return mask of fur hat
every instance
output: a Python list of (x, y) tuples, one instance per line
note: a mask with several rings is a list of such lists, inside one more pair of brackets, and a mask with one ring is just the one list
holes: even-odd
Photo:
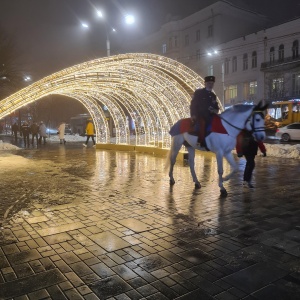
[(207, 76), (204, 78), (205, 82), (215, 82), (215, 76)]

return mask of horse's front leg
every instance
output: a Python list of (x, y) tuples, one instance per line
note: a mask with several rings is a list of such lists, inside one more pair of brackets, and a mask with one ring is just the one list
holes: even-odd
[(223, 178), (223, 181), (225, 181), (229, 180), (236, 171), (237, 171), (238, 167), (236, 162), (231, 152), (227, 153), (226, 152), (225, 157), (226, 159), (230, 165), (231, 169), (230, 173)]
[(220, 189), (220, 191), (222, 196), (226, 196), (227, 194), (227, 192), (223, 185), (223, 177), (222, 179), (223, 173), (223, 156), (220, 152), (216, 153), (217, 162), (218, 168), (218, 174), (219, 178), (218, 182)]
[(195, 170), (195, 149), (193, 147), (189, 147), (187, 148), (189, 157), (188, 159), (190, 170), (193, 180), (194, 184), (195, 182), (195, 187), (196, 189), (200, 189), (201, 187), (201, 185), (197, 178)]

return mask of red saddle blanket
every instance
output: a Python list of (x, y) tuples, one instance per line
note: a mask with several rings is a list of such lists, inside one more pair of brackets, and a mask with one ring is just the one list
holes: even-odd
[[(223, 134), (227, 134), (227, 132), (223, 125), (222, 124), (221, 119), (219, 116), (215, 115), (212, 120), (211, 127), (209, 131)], [(180, 133), (184, 133), (186, 132), (191, 133), (195, 133), (195, 125), (192, 123), (191, 118), (180, 119)]]
[(221, 119), (218, 115), (214, 115), (212, 122), (211, 131), (212, 132), (224, 134), (227, 134), (227, 132), (223, 125), (222, 124)]
[(186, 119), (181, 119), (180, 122), (180, 133), (184, 133), (186, 132), (190, 133), (195, 132), (194, 125), (191, 120), (191, 118), (184, 118)]

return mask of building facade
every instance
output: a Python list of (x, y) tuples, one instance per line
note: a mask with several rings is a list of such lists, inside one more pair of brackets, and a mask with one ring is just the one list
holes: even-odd
[(222, 96), (226, 106), (242, 102), (252, 102), (256, 103), (261, 100), (271, 103), (277, 101), (296, 99), (300, 98), (300, 68), (299, 45), (300, 33), (299, 29), (300, 23), (300, 17), (288, 22), (262, 30), (222, 44), (217, 47), (218, 54), (211, 58), (218, 72), (215, 76), (221, 76), (224, 82), (222, 95), (222, 89), (218, 88), (218, 94)]
[(236, 6), (226, 1), (219, 1), (188, 17), (181, 20), (175, 20), (167, 23), (157, 32), (132, 45), (129, 51), (140, 52), (149, 52), (166, 56), (185, 64), (203, 77), (207, 75), (216, 75), (215, 91), (224, 106), (245, 102), (256, 103), (261, 100), (268, 102), (300, 98), (300, 60), (299, 56), (300, 24), (300, 18), (275, 26), (267, 28), (269, 21), (265, 16), (256, 13)]
[[(217, 75), (221, 69), (219, 65), (222, 65), (220, 55), (218, 58), (214, 57), (214, 53), (219, 46), (238, 37), (245, 35), (262, 28), (268, 23), (268, 19), (264, 16), (259, 14), (236, 6), (227, 1), (219, 1), (181, 20), (174, 20), (163, 25), (159, 31), (127, 47), (126, 51), (133, 52), (148, 52), (156, 54), (163, 55), (176, 60), (186, 65), (202, 76), (211, 75)], [(216, 90), (221, 100), (223, 87), (219, 76), (216, 86)], [(243, 26), (237, 26), (237, 24), (243, 24)], [(211, 57), (206, 54), (211, 53)]]

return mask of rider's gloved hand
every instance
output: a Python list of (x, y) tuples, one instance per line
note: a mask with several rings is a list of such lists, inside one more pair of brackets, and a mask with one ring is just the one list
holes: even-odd
[(263, 152), (262, 156), (264, 157), (268, 156), (266, 154), (266, 152)]

